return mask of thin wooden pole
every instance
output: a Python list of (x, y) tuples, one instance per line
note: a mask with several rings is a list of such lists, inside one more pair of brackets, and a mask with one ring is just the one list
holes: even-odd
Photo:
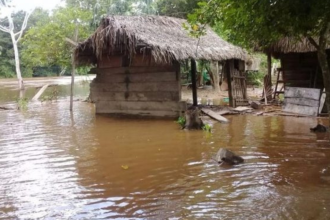
[(234, 66), (233, 62), (234, 62), (233, 60), (230, 60), (226, 61), (226, 72), (228, 84), (228, 90), (229, 100), (229, 104), (231, 107), (235, 107), (235, 103), (233, 95), (233, 88), (232, 81), (232, 77)]
[(272, 73), (271, 75), (272, 71), (272, 58), (270, 53), (268, 53), (267, 56), (267, 66), (268, 74), (269, 78), (268, 79), (271, 86), (272, 83), (272, 75), (271, 77)]
[(193, 102), (193, 106), (197, 106), (198, 105), (197, 98), (197, 92), (196, 75), (196, 61), (193, 59), (191, 59), (191, 74), (192, 88)]
[[(75, 64), (74, 55), (72, 52), (72, 68), (71, 79), (71, 83), (70, 100), (70, 111), (74, 110), (73, 109), (73, 95), (74, 89), (75, 73)], [(78, 40), (78, 27), (76, 23), (76, 25), (74, 37), (74, 41), (77, 42)]]

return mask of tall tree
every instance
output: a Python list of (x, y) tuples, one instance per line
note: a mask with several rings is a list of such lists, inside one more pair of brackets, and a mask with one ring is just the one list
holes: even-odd
[(156, 0), (156, 8), (159, 15), (163, 15), (181, 18), (187, 18), (188, 13), (193, 13), (194, 9), (198, 8), (198, 3), (201, 2), (206, 2), (206, 0)]
[(11, 38), (14, 50), (15, 59), (15, 63), (16, 73), (18, 81), (19, 87), (22, 91), (24, 88), (24, 86), (20, 67), (20, 63), (18, 47), (17, 45), (21, 38), (23, 34), (23, 32), (27, 26), (28, 18), (29, 20), (30, 13), (26, 12), (25, 15), (23, 22), (19, 31), (15, 33), (15, 27), (12, 15), (13, 13), (13, 7), (14, 6), (10, 5), (10, 0), (1, 0), (0, 3), (1, 11), (4, 16), (6, 16), (7, 22), (8, 22), (8, 26), (0, 25), (0, 30), (4, 32), (9, 33)]
[(84, 40), (91, 34), (90, 23), (93, 14), (89, 11), (71, 7), (66, 8), (59, 8), (53, 12), (47, 23), (41, 22), (30, 28), (26, 33), (23, 39), (23, 43), (22, 58), (26, 65), (31, 67), (42, 66), (60, 66), (62, 69), (71, 67), (71, 52), (72, 52), (65, 39), (71, 37), (75, 31), (77, 21), (79, 34), (79, 40)]
[(212, 0), (207, 3), (203, 3), (200, 9), (190, 16), (192, 27), (197, 27), (197, 31), (202, 34), (203, 30), (202, 25), (206, 23), (214, 24), (220, 21), (224, 30), (228, 31), (229, 39), (244, 46), (251, 48), (257, 45), (262, 48), (266, 48), (274, 42), (286, 36), (297, 38), (297, 39), (302, 37), (307, 38), (317, 51), (318, 59), (322, 72), (324, 84), (327, 96), (326, 103), (330, 114), (330, 60), (326, 52), (330, 34), (330, 1), (326, 0), (316, 0), (312, 1), (306, 0), (272, 0), (268, 1), (256, 0)]

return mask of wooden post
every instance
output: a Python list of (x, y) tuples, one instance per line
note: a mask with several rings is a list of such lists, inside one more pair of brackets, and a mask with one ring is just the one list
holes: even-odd
[[(70, 100), (70, 111), (74, 110), (73, 109), (73, 94), (74, 86), (75, 70), (75, 64), (74, 53), (72, 53), (72, 68), (71, 79), (71, 83)], [(77, 42), (78, 40), (78, 27), (76, 22), (76, 25), (74, 37), (74, 42)]]
[(198, 105), (197, 98), (197, 91), (196, 74), (196, 61), (193, 59), (191, 59), (191, 74), (192, 88), (193, 102), (193, 106), (197, 106)]
[(272, 75), (271, 77), (272, 69), (272, 58), (270, 53), (268, 53), (267, 56), (267, 67), (268, 71), (267, 73), (269, 77), (269, 82), (271, 86), (272, 83)]
[(233, 94), (232, 89), (232, 78), (231, 73), (232, 75), (231, 71), (234, 69), (233, 64), (234, 61), (232, 60), (228, 60), (226, 65), (225, 64), (226, 68), (226, 72), (228, 84), (228, 90), (229, 100), (229, 104), (231, 107), (235, 107), (234, 104)]

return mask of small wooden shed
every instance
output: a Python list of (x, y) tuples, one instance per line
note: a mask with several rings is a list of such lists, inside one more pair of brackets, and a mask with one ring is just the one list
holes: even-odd
[(279, 59), (281, 63), (281, 67), (279, 70), (281, 73), (283, 78), (283, 82), (285, 86), (295, 87), (312, 88), (316, 88), (323, 89), (323, 82), (322, 73), (319, 65), (317, 56), (316, 49), (309, 41), (307, 38), (302, 38), (298, 39), (289, 37), (285, 37), (273, 44), (268, 48), (267, 52), (271, 54), (274, 58)]
[(85, 41), (79, 44), (75, 50), (75, 62), (79, 65), (94, 65), (97, 76), (92, 82), (90, 96), (96, 107), (96, 113), (124, 114), (129, 115), (171, 117), (177, 117), (185, 108), (185, 102), (181, 102), (180, 62), (190, 59), (197, 60), (227, 61), (232, 64), (228, 66), (228, 71), (234, 71), (235, 63), (242, 62), (245, 58), (246, 54), (244, 50), (223, 40), (209, 28), (206, 29), (206, 35), (198, 39), (191, 37), (183, 27), (185, 20), (176, 18), (157, 16), (110, 16), (102, 19), (95, 33)]
[[(285, 111), (308, 115), (316, 116), (321, 113), (324, 105), (325, 97), (325, 93), (322, 97), (322, 92), (324, 88), (322, 72), (319, 63), (315, 46), (313, 46), (307, 38), (303, 37), (299, 38), (285, 37), (273, 44), (266, 50), (268, 54), (280, 60), (281, 66), (278, 70), (278, 75), (274, 93), (274, 98), (277, 94), (284, 93), (285, 98), (283, 108), (284, 112)], [(283, 85), (284, 90), (279, 89), (279, 84)]]

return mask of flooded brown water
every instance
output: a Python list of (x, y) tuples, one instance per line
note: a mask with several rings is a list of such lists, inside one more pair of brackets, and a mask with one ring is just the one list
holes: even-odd
[[(75, 102), (73, 115), (68, 110), (68, 102), (64, 99), (56, 102), (49, 102), (29, 104), (27, 111), (0, 111), (0, 219), (276, 219), (330, 219), (330, 148), (322, 141), (328, 137), (309, 132), (309, 128), (319, 122), (317, 118), (231, 116), (228, 124), (213, 123), (212, 135), (201, 131), (181, 131), (177, 124), (169, 120), (151, 120), (115, 119), (94, 114), (94, 105), (82, 102)], [(233, 167), (219, 166), (211, 159), (220, 147), (225, 147), (234, 151), (245, 158), (246, 163)]]

